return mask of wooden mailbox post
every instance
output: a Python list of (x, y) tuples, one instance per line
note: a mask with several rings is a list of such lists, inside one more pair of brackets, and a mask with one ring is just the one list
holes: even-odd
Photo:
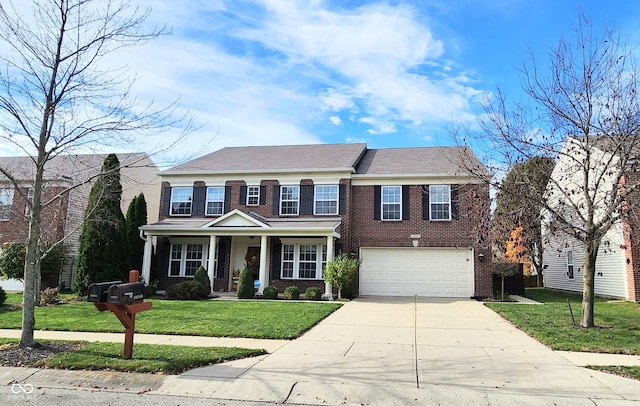
[[(133, 269), (129, 274), (129, 284), (112, 284), (108, 289), (109, 299), (103, 302), (100, 297), (94, 303), (97, 310), (101, 312), (108, 310), (115, 314), (125, 328), (124, 359), (131, 359), (133, 350), (133, 344), (135, 328), (135, 317), (138, 312), (149, 310), (152, 308), (152, 302), (143, 302), (137, 293), (133, 288), (138, 288), (138, 286), (129, 286), (138, 282), (139, 276), (139, 271)], [(131, 303), (119, 303), (123, 300), (117, 300), (118, 298), (122, 299), (123, 295), (126, 302), (131, 301)], [(91, 300), (91, 288), (88, 299)], [(128, 289), (119, 289), (124, 286)], [(116, 300), (108, 300), (114, 297)]]

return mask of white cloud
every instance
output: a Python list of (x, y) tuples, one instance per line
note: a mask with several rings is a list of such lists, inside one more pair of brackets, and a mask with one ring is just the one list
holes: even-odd
[(341, 126), (343, 123), (340, 117), (336, 116), (330, 116), (329, 119), (333, 124), (337, 126)]

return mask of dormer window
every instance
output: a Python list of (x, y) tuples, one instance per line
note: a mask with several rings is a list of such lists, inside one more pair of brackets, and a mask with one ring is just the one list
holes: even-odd
[(171, 190), (171, 215), (190, 215), (193, 197), (193, 187), (173, 187)]

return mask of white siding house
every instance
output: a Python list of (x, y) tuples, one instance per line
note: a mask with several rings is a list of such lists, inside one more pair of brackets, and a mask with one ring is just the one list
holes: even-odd
[[(580, 138), (569, 138), (566, 142), (551, 176), (546, 193), (550, 205), (565, 218), (571, 219), (573, 225), (582, 224), (581, 217), (587, 215), (588, 202), (593, 201), (595, 222), (608, 220), (606, 216), (613, 216), (604, 209), (610, 205), (611, 191), (618, 184), (615, 170), (609, 169), (616, 166), (617, 158), (593, 145), (589, 146), (588, 152)], [(542, 219), (544, 287), (579, 292), (583, 291), (583, 283), (585, 252), (582, 243), (572, 236), (562, 232), (558, 220), (550, 213), (543, 210)], [(631, 244), (628, 225), (623, 221), (616, 221), (602, 239), (596, 262), (595, 282), (594, 291), (596, 295), (640, 301), (633, 278), (634, 272), (631, 268), (633, 262)], [(585, 196), (583, 185), (588, 176), (589, 197)], [(583, 159), (592, 163), (587, 174), (584, 168)]]

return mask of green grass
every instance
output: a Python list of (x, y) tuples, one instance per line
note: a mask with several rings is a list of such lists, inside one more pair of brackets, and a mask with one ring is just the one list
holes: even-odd
[[(581, 314), (581, 295), (540, 289), (526, 289), (526, 297), (545, 303), (541, 305), (533, 305), (490, 303), (486, 305), (544, 344), (555, 350), (610, 353), (631, 354), (640, 354), (640, 305), (633, 302), (611, 302), (598, 297), (594, 305), (596, 328), (586, 329), (579, 326)], [(573, 325), (567, 299), (570, 301), (574, 316), (577, 325)]]
[[(42, 367), (81, 370), (110, 370), (128, 372), (169, 374), (178, 374), (193, 368), (237, 359), (265, 354), (264, 350), (219, 347), (201, 347), (162, 345), (134, 344), (132, 359), (123, 359), (123, 345), (119, 343), (94, 343), (82, 342), (80, 348), (72, 351), (58, 353), (38, 362), (36, 366)], [(0, 340), (0, 343), (17, 343), (17, 340)]]
[[(136, 333), (237, 337), (276, 339), (292, 339), (298, 337), (341, 306), (340, 303), (272, 301), (183, 301), (152, 299), (153, 306), (151, 310), (138, 313), (136, 317)], [(55, 306), (38, 307), (35, 309), (36, 329), (41, 330), (104, 332), (121, 332), (125, 329), (110, 311), (98, 312), (92, 303), (82, 302), (74, 302)], [(13, 329), (21, 328), (21, 308), (15, 305), (0, 307), (0, 328)], [(21, 294), (8, 294), (12, 304), (21, 302)]]
[(625, 377), (630, 378), (637, 380), (640, 380), (640, 366), (587, 366), (587, 368)]

